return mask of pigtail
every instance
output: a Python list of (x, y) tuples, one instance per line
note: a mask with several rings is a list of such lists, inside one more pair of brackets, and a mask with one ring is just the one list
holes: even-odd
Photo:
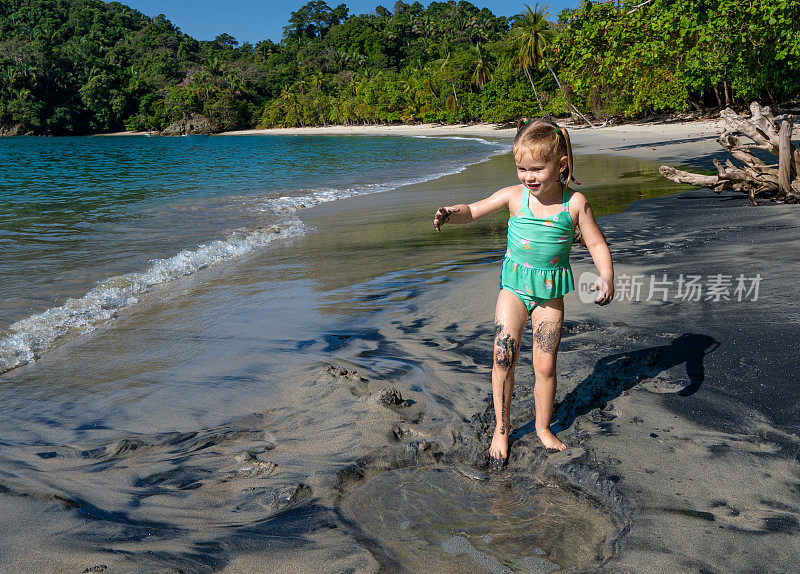
[(530, 123), (531, 120), (527, 118), (520, 118), (517, 123), (516, 126), (517, 131), (517, 135), (523, 130), (526, 125)]
[(568, 168), (565, 180), (567, 185), (572, 181), (577, 185), (581, 185), (579, 181), (574, 178), (573, 157), (571, 142), (567, 129), (556, 126), (555, 129), (556, 133), (560, 133), (563, 135), (567, 154)]
[[(572, 148), (570, 139), (567, 128), (559, 128), (556, 124), (555, 128), (556, 134), (560, 134), (563, 136), (565, 144), (568, 167), (565, 179), (565, 185), (569, 185), (570, 182), (574, 182), (577, 185), (581, 185), (579, 181), (574, 178), (573, 172), (574, 170)], [(579, 244), (586, 247), (585, 239), (579, 226), (575, 224), (574, 228), (573, 239), (573, 244)]]

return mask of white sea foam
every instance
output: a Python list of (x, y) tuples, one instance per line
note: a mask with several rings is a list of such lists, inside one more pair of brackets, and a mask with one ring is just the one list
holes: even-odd
[(424, 135), (412, 135), (408, 137), (411, 137), (421, 139), (435, 139), (454, 140), (471, 141), (493, 146), (498, 145), (498, 142), (493, 142), (477, 136), (452, 136)]
[(0, 374), (32, 361), (67, 333), (88, 333), (113, 317), (118, 310), (129, 307), (138, 302), (138, 298), (153, 287), (194, 273), (210, 265), (237, 257), (269, 244), (274, 241), (304, 234), (306, 229), (294, 214), (299, 210), (316, 205), (359, 195), (385, 192), (407, 185), (422, 183), (461, 172), (469, 166), (508, 151), (506, 146), (478, 138), (455, 136), (413, 136), (415, 137), (477, 140), (495, 147), (489, 155), (442, 171), (415, 178), (408, 178), (387, 183), (371, 184), (339, 189), (334, 188), (297, 190), (296, 194), (257, 198), (246, 196), (233, 197), (255, 212), (275, 214), (284, 220), (280, 225), (254, 231), (235, 233), (223, 240), (217, 240), (201, 245), (195, 250), (184, 250), (170, 258), (154, 260), (147, 270), (108, 278), (99, 283), (85, 295), (77, 299), (70, 298), (61, 307), (55, 307), (16, 322), (8, 327), (8, 335), (0, 339)]
[(208, 266), (246, 254), (275, 241), (303, 234), (303, 227), (299, 220), (293, 218), (288, 223), (254, 231), (234, 233), (225, 239), (212, 241), (192, 250), (184, 250), (169, 258), (154, 260), (147, 270), (108, 278), (98, 284), (83, 296), (77, 299), (70, 298), (61, 307), (54, 307), (12, 324), (8, 329), (11, 334), (0, 340), (0, 373), (28, 363), (36, 358), (59, 338), (70, 332), (87, 333), (113, 317), (117, 311), (135, 304), (139, 296), (149, 291), (153, 287), (194, 273)]
[[(473, 161), (461, 164), (450, 170), (446, 170), (415, 178), (408, 178), (390, 183), (374, 184), (367, 184), (355, 187), (339, 189), (330, 188), (301, 190), (297, 191), (298, 195), (272, 197), (266, 200), (257, 200), (259, 204), (252, 208), (259, 212), (282, 213), (292, 213), (316, 205), (360, 195), (385, 192), (409, 185), (419, 184), (462, 172), (470, 166), (484, 161), (490, 157), (509, 152), (509, 147), (492, 142), (480, 140), (495, 147), (489, 155)], [(434, 137), (464, 139), (476, 139), (457, 136), (411, 136), (429, 138)], [(247, 203), (252, 202), (254, 198), (241, 196), (237, 198)]]
[[(331, 188), (308, 190), (298, 190), (299, 195), (289, 195), (270, 198), (266, 200), (256, 200), (257, 204), (253, 207), (254, 211), (281, 214), (290, 214), (312, 206), (360, 195), (383, 192), (400, 187), (396, 185), (371, 184), (352, 188), (336, 189)], [(239, 199), (247, 202), (252, 202), (253, 198), (240, 197)]]

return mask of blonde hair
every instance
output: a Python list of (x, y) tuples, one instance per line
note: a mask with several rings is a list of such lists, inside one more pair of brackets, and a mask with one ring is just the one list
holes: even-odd
[(531, 120), (524, 118), (517, 121), (517, 133), (515, 137), (512, 150), (514, 155), (523, 149), (530, 151), (536, 157), (548, 161), (552, 159), (557, 161), (566, 156), (567, 160), (567, 168), (566, 173), (562, 172), (562, 178), (567, 185), (571, 181), (578, 185), (581, 185), (573, 176), (573, 160), (571, 144), (567, 129), (559, 126), (553, 121), (540, 118)]

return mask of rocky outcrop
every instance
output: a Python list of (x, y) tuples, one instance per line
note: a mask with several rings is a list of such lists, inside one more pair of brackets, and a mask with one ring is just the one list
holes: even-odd
[(6, 137), (22, 135), (26, 135), (28, 132), (23, 129), (21, 124), (15, 124), (13, 125), (0, 125), (0, 137)]
[(198, 114), (193, 115), (173, 123), (162, 131), (162, 135), (175, 136), (197, 134), (208, 134), (215, 133), (219, 131), (211, 122), (208, 118)]

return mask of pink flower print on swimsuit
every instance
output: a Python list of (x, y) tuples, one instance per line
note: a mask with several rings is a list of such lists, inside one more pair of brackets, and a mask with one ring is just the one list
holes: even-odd
[(567, 236), (565, 235), (566, 236), (562, 236), (557, 239), (558, 242), (563, 242), (567, 240)]
[(524, 247), (527, 250), (531, 249), (530, 248), (530, 239), (524, 239), (520, 240), (520, 242)]
[(551, 265), (555, 265), (559, 263), (560, 259), (558, 256), (554, 256), (549, 262)]
[(552, 289), (553, 285), (553, 283), (552, 279), (548, 277), (545, 281), (545, 287), (548, 289)]
[(531, 289), (527, 286), (525, 286), (525, 291), (527, 295), (532, 295)]
[(533, 269), (533, 268), (529, 263), (525, 262), (523, 263), (523, 267), (529, 269)]
[(553, 221), (549, 220), (545, 220), (541, 223), (543, 223), (543, 225), (550, 227), (554, 227), (555, 225)]

